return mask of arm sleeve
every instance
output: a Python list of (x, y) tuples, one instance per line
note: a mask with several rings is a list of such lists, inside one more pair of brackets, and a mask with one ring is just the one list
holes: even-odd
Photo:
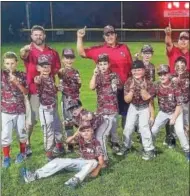
[(99, 50), (100, 46), (94, 46), (89, 48), (84, 49), (86, 55), (86, 59), (87, 58), (94, 60), (96, 63), (99, 52)]

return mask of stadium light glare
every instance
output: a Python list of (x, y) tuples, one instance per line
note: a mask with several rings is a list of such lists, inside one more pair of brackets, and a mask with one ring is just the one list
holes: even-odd
[(168, 3), (167, 7), (168, 9), (172, 9), (172, 3)]
[(189, 9), (189, 2), (186, 2), (184, 5), (185, 9)]
[(179, 8), (180, 7), (180, 3), (178, 2), (173, 2), (173, 6), (176, 8)]

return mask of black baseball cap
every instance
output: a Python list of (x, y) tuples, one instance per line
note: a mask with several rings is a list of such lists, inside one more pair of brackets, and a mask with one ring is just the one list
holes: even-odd
[(78, 108), (82, 106), (82, 102), (79, 100), (71, 100), (67, 102), (66, 106), (66, 110), (71, 110), (75, 108)]
[(137, 69), (141, 68), (145, 69), (145, 67), (143, 61), (139, 60), (135, 60), (134, 62), (133, 60), (132, 68), (130, 69)]
[(50, 56), (46, 55), (40, 55), (37, 60), (37, 64), (40, 66), (48, 65), (52, 65), (52, 62)]
[(75, 58), (75, 55), (73, 49), (69, 48), (65, 48), (67, 49), (63, 49), (62, 54), (62, 56), (73, 58)]

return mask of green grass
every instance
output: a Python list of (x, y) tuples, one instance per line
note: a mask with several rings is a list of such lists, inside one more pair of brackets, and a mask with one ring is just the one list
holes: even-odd
[[(107, 169), (102, 171), (101, 175), (95, 179), (86, 179), (83, 187), (73, 190), (64, 187), (64, 182), (70, 178), (75, 173), (71, 172), (61, 172), (51, 177), (34, 182), (30, 184), (24, 184), (19, 173), (21, 167), (25, 166), (32, 170), (42, 167), (46, 162), (43, 147), (43, 138), (39, 123), (38, 123), (34, 130), (32, 137), (33, 156), (26, 160), (26, 162), (20, 165), (15, 165), (13, 162), (19, 149), (15, 134), (14, 135), (14, 141), (12, 145), (12, 151), (11, 155), (12, 159), (12, 164), (10, 168), (6, 170), (2, 169), (1, 176), (2, 174), (2, 195), (5, 196), (57, 196), (189, 196), (189, 166), (181, 150), (179, 143), (175, 150), (168, 149), (162, 145), (164, 138), (164, 131), (162, 130), (158, 137), (156, 145), (159, 153), (156, 159), (147, 162), (142, 160), (139, 152), (141, 148), (136, 138), (136, 134), (134, 134), (134, 150), (125, 157), (117, 157), (112, 154), (110, 148), (107, 149), (110, 157), (110, 167)], [(85, 108), (95, 111), (96, 107), (96, 93), (89, 90), (89, 82), (95, 65), (93, 61), (84, 59), (77, 56), (75, 63), (75, 67), (80, 71), (82, 82), (81, 99)], [(165, 53), (165, 46), (161, 43), (151, 43), (155, 51), (152, 61), (156, 66), (162, 63), (167, 63), (167, 59)], [(76, 43), (52, 43), (51, 46), (57, 50), (61, 54), (62, 48), (69, 47), (76, 48)], [(14, 44), (10, 45), (2, 45), (2, 54), (7, 51), (11, 50), (19, 54), (19, 50), (23, 44)], [(143, 43), (127, 43), (133, 55), (141, 49)], [(19, 70), (25, 70), (21, 60), (19, 61)], [(121, 138), (122, 138), (122, 130), (119, 125), (118, 131)], [(74, 155), (66, 155), (66, 157), (77, 157)], [(87, 43), (86, 46), (94, 45), (94, 43)]]

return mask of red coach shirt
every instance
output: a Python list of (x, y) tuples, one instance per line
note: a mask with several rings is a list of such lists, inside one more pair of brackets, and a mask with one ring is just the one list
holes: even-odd
[(110, 63), (110, 67), (111, 71), (117, 73), (120, 77), (120, 78), (123, 83), (126, 81), (130, 71), (131, 70), (132, 60), (130, 52), (127, 46), (126, 45), (117, 43), (118, 44), (114, 47), (111, 47), (109, 46), (105, 43), (104, 45), (94, 46), (85, 50), (86, 58), (93, 59), (96, 63), (98, 59), (98, 55), (105, 53), (109, 55)]
[(173, 46), (172, 50), (169, 52), (167, 49), (167, 55), (169, 59), (170, 71), (172, 73), (176, 72), (175, 71), (175, 61), (178, 57), (183, 56), (187, 61), (187, 69), (190, 73), (189, 57), (190, 54), (189, 51), (185, 54), (181, 52), (181, 51), (178, 47), (174, 46)]
[(39, 75), (38, 71), (36, 70), (37, 60), (40, 55), (46, 55), (50, 56), (50, 57), (52, 64), (52, 75), (54, 75), (57, 73), (61, 66), (60, 59), (58, 53), (53, 49), (46, 45), (45, 44), (45, 48), (42, 51), (36, 48), (32, 42), (31, 47), (31, 49), (27, 58), (28, 59), (23, 59), (26, 69), (27, 81), (29, 88), (29, 93), (32, 94), (37, 94), (36, 84), (34, 82), (34, 77), (38, 75)]

